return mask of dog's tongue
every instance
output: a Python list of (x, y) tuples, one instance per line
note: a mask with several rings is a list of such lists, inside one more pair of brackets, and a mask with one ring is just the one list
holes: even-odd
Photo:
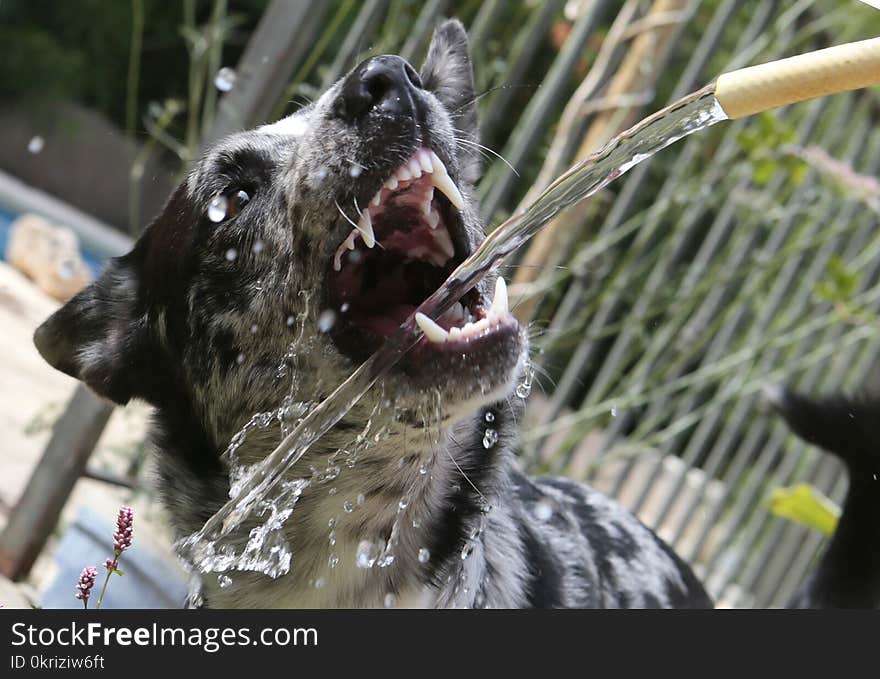
[(402, 323), (415, 311), (416, 307), (415, 305), (400, 304), (391, 306), (383, 310), (382, 315), (359, 315), (353, 318), (353, 322), (365, 329), (379, 336), (388, 337), (394, 334)]

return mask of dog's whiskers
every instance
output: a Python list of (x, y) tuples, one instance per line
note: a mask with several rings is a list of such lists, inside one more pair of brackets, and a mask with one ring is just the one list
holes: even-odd
[(486, 157), (490, 154), (496, 157), (506, 164), (515, 175), (519, 177), (519, 173), (513, 165), (505, 158), (500, 154), (492, 149), (475, 141), (459, 137), (455, 137), (456, 144), (466, 147), (471, 147), (476, 149)]

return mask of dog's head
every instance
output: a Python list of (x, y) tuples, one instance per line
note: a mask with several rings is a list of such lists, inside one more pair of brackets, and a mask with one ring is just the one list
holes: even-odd
[[(278, 122), (228, 137), (206, 153), (128, 254), (112, 261), (102, 276), (48, 319), (35, 333), (36, 347), (51, 365), (84, 381), (99, 394), (121, 404), (136, 396), (168, 409), (190, 404), (197, 415), (237, 430), (241, 416), (274, 407), (290, 386), (279, 366), (292, 344), (298, 388), (311, 399), (324, 395), (350, 375), (476, 247), (484, 235), (471, 192), (478, 173), (476, 110), (466, 35), (460, 23), (451, 20), (437, 28), (420, 74), (398, 56), (379, 56), (363, 62), (309, 106)], [(455, 415), (502, 395), (512, 387), (525, 352), (523, 333), (507, 310), (504, 286), (487, 279), (473, 289), (436, 324), (424, 323), (426, 335), (384, 380), (384, 397), (405, 408), (416, 403), (427, 390), (439, 393), (446, 412)]]

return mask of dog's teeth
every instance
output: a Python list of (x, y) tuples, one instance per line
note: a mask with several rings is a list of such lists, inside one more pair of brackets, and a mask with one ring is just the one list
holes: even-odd
[(460, 341), (463, 336), (462, 329), (457, 327), (451, 327), (448, 333), (448, 341)]
[(361, 214), (361, 216), (357, 225), (357, 229), (362, 236), (365, 244), (368, 248), (373, 248), (376, 242), (370, 215), (368, 210), (364, 210)]
[(384, 184), (385, 187), (392, 191), (396, 190), (398, 186), (398, 181), (396, 176), (391, 176)]
[(416, 323), (428, 339), (430, 341), (436, 343), (443, 343), (447, 341), (448, 333), (434, 321), (424, 314), (418, 312), (415, 316)]
[(425, 193), (424, 196), (424, 201), (422, 205), (422, 210), (423, 214), (426, 218), (429, 217), (432, 207), (433, 196), (434, 188), (432, 184)]
[(438, 212), (434, 209), (430, 209), (427, 217), (427, 221), (429, 226), (432, 230), (436, 229), (440, 222), (440, 216)]
[(358, 234), (357, 230), (353, 230), (345, 240), (339, 246), (334, 256), (334, 264), (333, 262), (334, 270), (338, 272), (341, 270), (341, 258), (346, 250), (355, 250), (355, 240)]
[(508, 296), (506, 283), (501, 275), (497, 277), (495, 287), (495, 293), (491, 308), (492, 311), (500, 317), (509, 312)]
[(452, 243), (450, 235), (446, 229), (436, 229), (430, 232), (433, 239), (447, 257), (450, 258), (454, 257), (455, 252), (453, 243)]
[(374, 206), (379, 206), (381, 203), (381, 188), (375, 195), (370, 203)]
[(402, 182), (404, 181), (408, 181), (412, 179), (412, 175), (407, 165), (403, 165), (396, 172), (397, 179)]
[(415, 178), (420, 178), (422, 175), (422, 169), (420, 164), (418, 160), (414, 157), (409, 161), (408, 166), (411, 175)]
[(464, 208), (464, 200), (459, 190), (446, 172), (445, 167), (440, 171), (437, 170), (435, 165), (435, 171), (432, 175), (433, 184), (437, 188), (449, 199), (453, 206), (460, 210)]
[(424, 173), (432, 173), (433, 171), (432, 153), (424, 149), (422, 149), (417, 152), (416, 157)]

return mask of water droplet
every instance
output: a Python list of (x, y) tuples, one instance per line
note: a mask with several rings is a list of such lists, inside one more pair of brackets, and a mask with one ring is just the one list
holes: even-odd
[(261, 240), (257, 240), (252, 247), (252, 249), (253, 253), (257, 254), (261, 253), (264, 249), (264, 244)]
[(612, 417), (616, 417), (617, 415), (617, 407), (616, 405), (611, 407), (611, 415)]
[(421, 464), (419, 468), (419, 472), (422, 476), (423, 475), (427, 474), (428, 469), (426, 464)]
[(430, 558), (430, 554), (429, 550), (423, 547), (419, 549), (418, 554), (418, 561), (421, 563), (427, 563)]
[(337, 520), (334, 516), (334, 518), (330, 518), (328, 521), (328, 528), (332, 529), (336, 527), (337, 521)]
[(497, 431), (491, 428), (485, 429), (484, 436), (482, 442), (484, 448), (489, 449), (493, 447), (497, 443), (498, 439), (498, 435)]
[(286, 323), (288, 327), (292, 327), (294, 324), (295, 320), (294, 316), (288, 316), (286, 320)]
[(518, 385), (515, 391), (516, 395), (522, 399), (526, 399), (530, 394), (531, 389), (531, 385), (524, 382)]
[(340, 306), (340, 312), (345, 313), (350, 309), (350, 305), (347, 301)]
[(334, 495), (338, 492), (337, 488), (334, 487), (329, 489), (328, 494), (332, 496), (333, 495)]
[(461, 553), (461, 559), (466, 560), (472, 553), (474, 548), (474, 544), (469, 540), (464, 546)]
[(318, 319), (318, 329), (323, 333), (329, 332), (335, 323), (336, 317), (335, 312), (328, 308), (321, 313)]
[(207, 214), (210, 221), (217, 223), (221, 222), (226, 218), (228, 203), (228, 201), (226, 197), (222, 195), (216, 195), (209, 203)]
[(350, 168), (349, 173), (352, 178), (356, 178), (360, 176), (363, 170), (361, 166), (355, 163), (353, 163)]
[(233, 87), (237, 78), (235, 71), (229, 67), (222, 67), (217, 73), (214, 80), (215, 87), (222, 92), (229, 92)]
[(540, 501), (534, 505), (533, 510), (535, 517), (541, 521), (547, 521), (553, 516), (553, 506), (548, 502), (544, 501)]
[(408, 503), (405, 499), (401, 499), (398, 504), (398, 511), (401, 511), (407, 508), (408, 504)]
[(420, 520), (416, 518), (415, 517), (412, 521), (412, 526), (417, 529), (420, 528), (421, 524)]
[(384, 598), (383, 604), (385, 608), (393, 608), (397, 603), (397, 598), (393, 593), (388, 593)]
[(250, 326), (250, 331), (252, 334), (256, 334), (258, 331), (258, 325), (256, 324), (252, 324), (251, 328)]
[(221, 588), (225, 588), (229, 587), (232, 583), (232, 579), (227, 575), (220, 575), (218, 578), (218, 583)]
[(326, 582), (324, 578), (317, 578), (314, 582), (313, 587), (316, 589), (320, 589), (324, 587), (326, 583)]
[(335, 532), (336, 531), (332, 530), (328, 533), (328, 541), (331, 546), (335, 546), (336, 542), (336, 537)]
[(343, 510), (347, 513), (352, 513), (354, 510), (354, 504), (350, 501), (345, 501), (343, 505)]
[(329, 568), (334, 569), (338, 565), (339, 559), (338, 555), (334, 551), (330, 556), (328, 560), (328, 564)]
[(358, 506), (363, 506), (365, 503), (365, 495), (360, 493), (357, 497), (357, 502)]
[(236, 363), (240, 365), (244, 363), (245, 359), (245, 355), (243, 353), (239, 353), (236, 358)]
[(357, 567), (364, 569), (372, 568), (375, 564), (382, 550), (379, 543), (374, 543), (368, 540), (363, 540), (358, 543), (356, 554), (356, 563)]
[(493, 423), (495, 421), (495, 417), (494, 413), (490, 410), (485, 412), (484, 418), (485, 422), (489, 423)]
[(45, 144), (44, 138), (38, 135), (36, 135), (30, 139), (27, 148), (30, 154), (36, 154), (40, 153), (43, 149)]
[(227, 261), (232, 262), (236, 260), (238, 256), (237, 249), (231, 248), (225, 252), (225, 257)]

